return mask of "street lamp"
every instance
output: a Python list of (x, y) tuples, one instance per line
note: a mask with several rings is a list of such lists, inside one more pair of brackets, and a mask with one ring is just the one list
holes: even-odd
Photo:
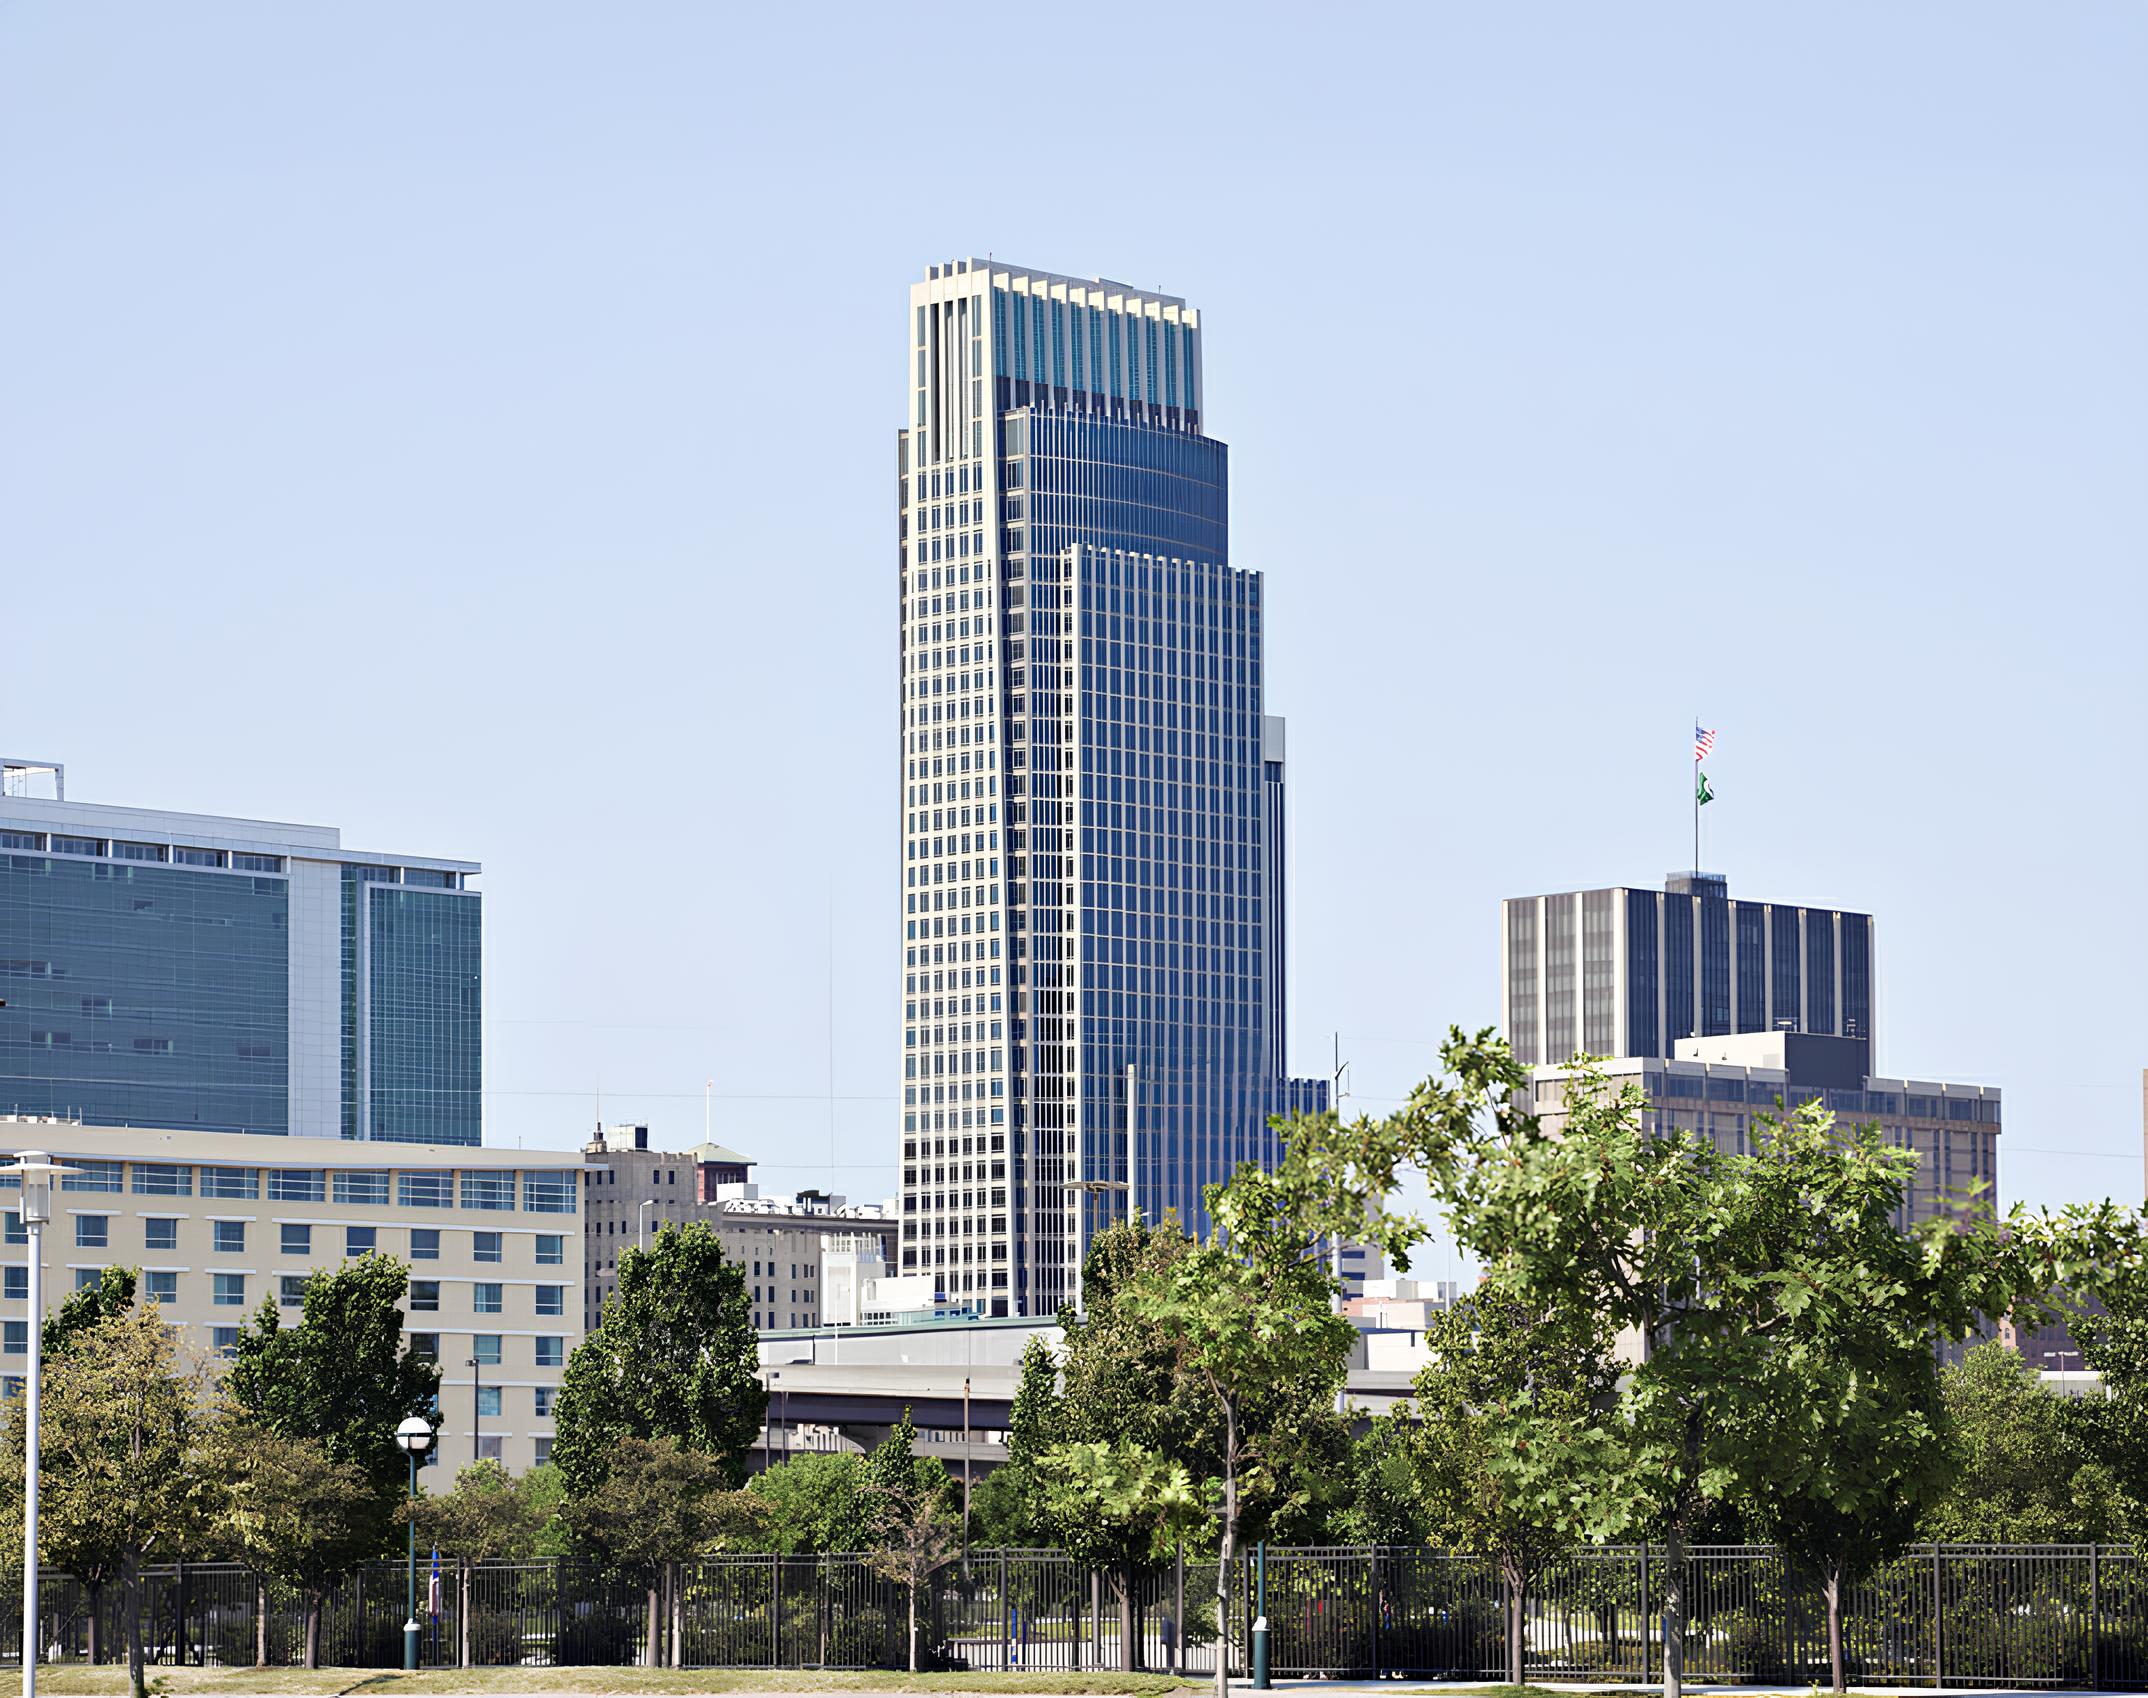
[(416, 1574), (415, 1515), (417, 1500), (417, 1471), (421, 1460), (435, 1442), (434, 1426), (422, 1416), (412, 1415), (404, 1419), (396, 1429), (395, 1440), (409, 1458), (409, 1489), (410, 1505), (407, 1586), (407, 1613), (404, 1628), (404, 1669), (409, 1672), (417, 1670), (420, 1627), (416, 1616), (415, 1595)]
[(42, 1291), (41, 1271), (42, 1227), (51, 1219), (53, 1179), (80, 1171), (53, 1163), (45, 1151), (22, 1151), (4, 1172), (17, 1178), (20, 1188), (19, 1216), (27, 1233), (28, 1369), (25, 1385), (25, 1530), (23, 1585), (22, 1698), (35, 1698), (40, 1622), (38, 1557)]

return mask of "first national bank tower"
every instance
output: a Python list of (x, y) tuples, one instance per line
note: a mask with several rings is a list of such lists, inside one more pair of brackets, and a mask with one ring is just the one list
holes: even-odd
[(910, 409), (899, 439), (904, 1044), (901, 1272), (932, 1275), (938, 1299), (988, 1315), (1043, 1315), (1079, 1298), (1078, 1265), (1094, 1233), (1129, 1212), (1202, 1224), (1202, 1187), (1278, 1154), (1269, 1116), (1324, 1105), (1325, 1085), (1285, 1077), (1283, 729), (1263, 714), (1261, 575), (1228, 564), (1227, 448), (1203, 433), (1200, 316), (1176, 297), (971, 258), (936, 267), (910, 289)]

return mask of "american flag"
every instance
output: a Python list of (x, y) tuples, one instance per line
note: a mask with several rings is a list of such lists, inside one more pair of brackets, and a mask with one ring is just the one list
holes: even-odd
[(1717, 734), (1715, 730), (1701, 727), (1696, 721), (1695, 736), (1695, 762), (1703, 760), (1711, 751)]

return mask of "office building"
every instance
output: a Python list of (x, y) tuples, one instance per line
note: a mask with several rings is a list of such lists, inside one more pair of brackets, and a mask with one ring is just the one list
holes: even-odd
[(902, 1274), (932, 1274), (938, 1302), (988, 1316), (1045, 1315), (1078, 1296), (1078, 1266), (1095, 1231), (1129, 1212), (1204, 1224), (1203, 1187), (1280, 1154), (1269, 1116), (1324, 1105), (1324, 1084), (1287, 1078), (1283, 936), (1285, 757), (1282, 723), (1265, 713), (1261, 574), (1229, 563), (1226, 446), (1205, 433), (1200, 315), (1171, 295), (974, 259), (937, 266), (911, 288), (906, 357), (913, 397), (897, 440), (903, 922)]
[[(1727, 1154), (1751, 1154), (1755, 1118), (1781, 1117), (1807, 1101), (1819, 1101), (1845, 1127), (1877, 1123), (1888, 1143), (1915, 1152), (1920, 1163), (1897, 1221), (1903, 1227), (1939, 1215), (1981, 1183), (1983, 1206), (1996, 1204), (2002, 1095), (1997, 1087), (1871, 1077), (1870, 1045), (1861, 1039), (1783, 1031), (1680, 1039), (1675, 1058), (1623, 1057), (1604, 1064), (1611, 1089), (1634, 1083), (1647, 1099), (1643, 1119), (1650, 1128), (1703, 1134)], [(1535, 1109), (1554, 1130), (1563, 1122), (1570, 1070), (1543, 1066), (1532, 1074)]]
[[(533, 1153), (377, 1142), (280, 1145), (192, 1130), (125, 1129), (0, 1116), (7, 1149), (41, 1148), (78, 1172), (58, 1185), (53, 1220), (42, 1230), (43, 1294), (49, 1312), (112, 1265), (138, 1269), (143, 1297), (155, 1300), (187, 1346), (213, 1363), (228, 1355), (264, 1298), (274, 1298), (288, 1323), (296, 1323), (308, 1275), (375, 1251), (408, 1263), (412, 1279), (406, 1306), (411, 1343), (441, 1364), (443, 1427), (435, 1456), (453, 1470), (484, 1456), (517, 1471), (548, 1459), (561, 1370), (583, 1331), (570, 1283), (581, 1232), (578, 1168), (535, 1166)], [(28, 1348), (26, 1230), (11, 1209), (0, 1259), (0, 1373), (18, 1390)]]
[(1523, 1065), (1556, 1065), (1576, 1055), (1672, 1057), (1683, 1038), (1781, 1030), (1874, 1039), (1874, 928), (1870, 915), (1821, 908), (1731, 899), (1720, 873), (1672, 874), (1663, 890), (1617, 887), (1511, 899), (1502, 904), (1501, 994), (1507, 1035)]
[(892, 1256), (896, 1231), (892, 1211), (879, 1203), (853, 1203), (844, 1197), (815, 1190), (766, 1195), (751, 1178), (753, 1159), (712, 1141), (684, 1153), (651, 1148), (648, 1126), (627, 1124), (603, 1128), (585, 1144), (585, 1322), (592, 1329), (616, 1288), (619, 1252), (646, 1244), (661, 1227), (700, 1220), (716, 1232), (726, 1257), (745, 1271), (756, 1327), (763, 1330), (819, 1326), (823, 1310), (822, 1268), (825, 1250), (837, 1241), (855, 1241)]
[(470, 1145), (481, 1142), (481, 906), (474, 862), (343, 849), (337, 829), (69, 801), (58, 764), (4, 760), (0, 772), (0, 1112), (59, 1116), (94, 1124)]

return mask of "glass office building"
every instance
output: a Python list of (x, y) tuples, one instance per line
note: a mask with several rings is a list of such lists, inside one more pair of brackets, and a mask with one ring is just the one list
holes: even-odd
[(1672, 874), (1663, 890), (1617, 887), (1511, 899), (1502, 904), (1502, 1001), (1507, 1035), (1524, 1065), (1560, 1064), (1576, 1054), (1671, 1057), (1680, 1039), (1779, 1030), (1874, 1040), (1874, 945), (1872, 916), (1839, 910), (1730, 899), (1722, 874)]
[[(343, 850), (335, 829), (69, 802), (56, 765), (0, 761), (0, 1113), (55, 1116), (106, 1125), (477, 1145), (481, 1131), (481, 912), (476, 863)], [(33, 774), (50, 777), (51, 795), (29, 795)]]
[(969, 259), (933, 269), (910, 293), (911, 408), (897, 448), (904, 894), (903, 1273), (931, 1272), (942, 1300), (986, 1314), (1045, 1314), (1078, 1297), (1078, 1266), (1095, 1231), (1130, 1211), (1203, 1222), (1202, 1187), (1279, 1153), (1269, 1117), (1325, 1104), (1325, 1085), (1286, 1077), (1283, 929), (1284, 742), (1281, 722), (1263, 712), (1261, 576), (1228, 564), (1227, 449), (1202, 432), (1199, 316), (1177, 297)]

